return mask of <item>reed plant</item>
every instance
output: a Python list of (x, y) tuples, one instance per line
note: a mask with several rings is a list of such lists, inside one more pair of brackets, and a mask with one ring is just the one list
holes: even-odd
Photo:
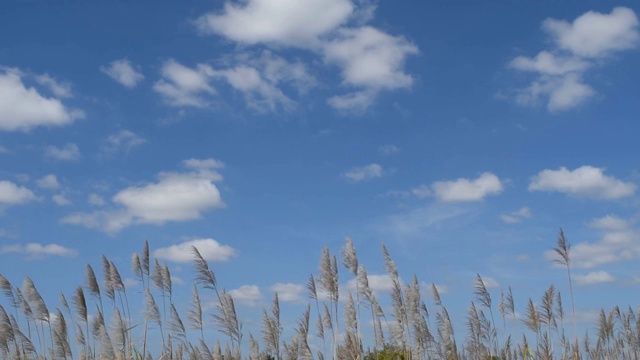
[[(366, 266), (359, 262), (353, 240), (346, 238), (340, 261), (327, 247), (322, 250), (317, 274), (311, 274), (307, 283), (309, 301), (292, 329), (284, 329), (280, 299), (276, 292), (270, 306), (262, 310), (261, 332), (258, 336), (244, 331), (233, 296), (220, 285), (213, 270), (196, 247), (192, 248), (195, 273), (188, 307), (177, 304), (170, 269), (166, 264), (152, 258), (149, 243), (145, 240), (141, 253), (132, 255), (132, 271), (138, 281), (144, 309), (140, 318), (133, 315), (129, 303), (129, 292), (115, 263), (103, 255), (100, 278), (91, 265), (86, 264), (83, 285), (76, 287), (71, 295), (60, 294), (58, 305), (48, 305), (31, 278), (25, 277), (20, 288), (0, 273), (0, 287), (5, 301), (0, 303), (0, 359), (119, 359), (289, 360), (338, 359), (350, 360), (503, 359), (640, 359), (640, 320), (632, 307), (601, 309), (593, 332), (578, 337), (571, 274), (571, 251), (564, 232), (560, 230), (556, 244), (557, 262), (566, 268), (571, 301), (572, 339), (568, 340), (565, 331), (565, 312), (559, 287), (552, 283), (537, 301), (529, 297), (518, 313), (511, 287), (500, 291), (497, 305), (481, 274), (476, 275), (473, 296), (467, 311), (464, 330), (454, 331), (453, 321), (435, 284), (426, 285), (415, 276), (403, 279), (387, 248), (382, 244), (384, 266), (391, 283), (389, 312), (385, 311), (369, 282)], [(344, 266), (355, 285), (351, 288), (340, 285), (339, 263)], [(203, 292), (216, 299), (213, 308), (203, 305)], [(220, 336), (210, 335), (209, 326), (217, 329)], [(373, 336), (367, 340), (362, 334), (371, 332)], [(500, 316), (496, 322), (494, 308)]]

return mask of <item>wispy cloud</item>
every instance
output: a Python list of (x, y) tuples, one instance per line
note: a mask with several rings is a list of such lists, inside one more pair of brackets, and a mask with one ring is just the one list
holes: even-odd
[(46, 257), (51, 256), (73, 257), (77, 256), (77, 251), (57, 244), (51, 244), (45, 245), (37, 243), (31, 243), (24, 245), (20, 244), (0, 246), (0, 254), (8, 254), (13, 253), (20, 254), (24, 254), (31, 259), (42, 259)]
[(144, 75), (142, 73), (135, 69), (131, 62), (127, 59), (120, 59), (112, 61), (108, 66), (101, 66), (100, 71), (104, 73), (120, 84), (128, 88), (132, 88), (136, 86), (144, 79)]
[(48, 158), (60, 161), (76, 161), (80, 159), (81, 155), (79, 147), (75, 144), (69, 143), (62, 147), (48, 146), (45, 150), (45, 156)]
[(343, 173), (342, 176), (351, 181), (356, 183), (381, 177), (383, 176), (383, 169), (381, 165), (375, 163), (359, 167), (355, 167)]

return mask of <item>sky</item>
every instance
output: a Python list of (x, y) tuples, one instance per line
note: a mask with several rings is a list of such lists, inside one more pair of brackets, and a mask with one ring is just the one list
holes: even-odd
[[(208, 1), (4, 0), (0, 10), (0, 272), (16, 285), (29, 275), (46, 298), (56, 302), (59, 291), (70, 293), (82, 282), (85, 263), (99, 268), (101, 254), (111, 258), (126, 278), (133, 279), (129, 261), (148, 239), (154, 256), (170, 265), (178, 289), (188, 300), (193, 279), (190, 249), (195, 244), (215, 271), (220, 284), (236, 298), (249, 330), (259, 334), (259, 313), (277, 291), (294, 320), (301, 314), (307, 296), (304, 286), (310, 273), (316, 274), (323, 246), (338, 255), (346, 237), (352, 238), (359, 256), (383, 297), (389, 289), (380, 244), (385, 243), (405, 280), (416, 274), (424, 284), (436, 283), (456, 322), (461, 322), (472, 299), (475, 276), (480, 273), (496, 301), (500, 291), (512, 286), (517, 308), (522, 312), (528, 298), (539, 299), (548, 285), (555, 284), (568, 299), (566, 272), (554, 265), (552, 251), (561, 227), (570, 243), (577, 311), (587, 322), (600, 307), (637, 305), (640, 250), (640, 169), (637, 162), (640, 67), (640, 4), (628, 1), (494, 1), (282, 0)], [(349, 272), (342, 268), (341, 283), (348, 289)]]

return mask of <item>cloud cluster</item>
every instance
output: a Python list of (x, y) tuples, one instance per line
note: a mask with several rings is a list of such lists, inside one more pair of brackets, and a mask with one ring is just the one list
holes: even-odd
[(157, 182), (136, 186), (132, 186), (121, 190), (111, 198), (115, 208), (111, 210), (105, 210), (86, 213), (75, 213), (62, 219), (63, 223), (95, 228), (114, 233), (131, 224), (151, 224), (158, 225), (168, 222), (177, 222), (193, 220), (201, 217), (202, 213), (210, 209), (225, 207), (219, 191), (214, 183), (223, 179), (217, 170), (225, 164), (213, 159), (201, 161), (191, 159), (185, 161), (184, 165), (193, 171), (183, 172), (173, 172), (159, 173)]
[(555, 19), (546, 19), (542, 25), (542, 29), (551, 39), (554, 45), (551, 49), (542, 51), (533, 57), (520, 56), (510, 61), (510, 67), (517, 70), (537, 74), (535, 78), (528, 87), (519, 90), (516, 100), (520, 105), (535, 105), (544, 101), (549, 111), (554, 112), (567, 110), (580, 106), (595, 95), (596, 91), (589, 85), (584, 82), (585, 73), (590, 69), (607, 62), (614, 53), (634, 48), (640, 43), (639, 20), (632, 9), (616, 6), (609, 15), (590, 11), (576, 18), (572, 23)]
[[(40, 75), (28, 74), (16, 68), (8, 68), (0, 66), (0, 116), (0, 131), (28, 131), (39, 126), (64, 126), (84, 117), (82, 110), (73, 109), (63, 104), (62, 99), (71, 97), (70, 86), (66, 83), (57, 81), (46, 74)], [(41, 84), (41, 90), (30, 85)], [(44, 94), (42, 90), (48, 91), (51, 95)]]
[[(588, 224), (592, 227), (598, 229), (602, 232), (600, 239), (594, 242), (580, 242), (572, 245), (570, 255), (572, 267), (579, 269), (590, 269), (609, 264), (625, 261), (630, 261), (640, 258), (640, 231), (634, 229), (629, 221), (609, 215), (602, 218), (596, 219)], [(552, 250), (545, 252), (545, 257), (549, 260), (557, 259), (557, 254)], [(605, 278), (600, 275), (600, 279)]]
[(215, 34), (244, 45), (265, 45), (275, 49), (292, 48), (301, 49), (317, 56), (328, 64), (337, 66), (341, 71), (343, 85), (353, 89), (345, 94), (329, 98), (327, 103), (337, 109), (344, 111), (361, 111), (371, 106), (379, 91), (411, 87), (414, 79), (403, 71), (404, 63), (407, 57), (418, 53), (418, 48), (403, 37), (391, 35), (366, 24), (373, 16), (375, 5), (368, 1), (359, 1), (355, 3), (349, 0), (250, 0), (245, 2), (226, 1), (223, 10), (208, 13), (195, 20), (194, 24), (202, 34)]
[(207, 64), (198, 64), (192, 69), (173, 60), (169, 60), (163, 65), (162, 72), (163, 78), (155, 83), (154, 90), (163, 96), (168, 104), (175, 106), (205, 107), (211, 104), (213, 95), (218, 94), (213, 84), (225, 85), (242, 94), (248, 107), (260, 112), (283, 110), (292, 110), (295, 106), (295, 101), (285, 94), (281, 88), (283, 84), (290, 86), (302, 93), (315, 84), (315, 80), (308, 72), (305, 65), (300, 62), (290, 62), (265, 50), (260, 57), (253, 58), (245, 54), (239, 54), (228, 64), (215, 68)]

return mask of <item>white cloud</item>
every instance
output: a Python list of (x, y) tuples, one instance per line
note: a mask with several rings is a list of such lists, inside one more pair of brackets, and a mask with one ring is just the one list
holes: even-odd
[(75, 161), (80, 160), (81, 156), (79, 148), (76, 144), (68, 143), (64, 147), (48, 146), (45, 150), (45, 156), (49, 158), (61, 161)]
[(372, 179), (381, 177), (383, 174), (383, 167), (375, 163), (360, 167), (355, 167), (342, 174), (342, 176), (354, 182), (359, 182)]
[(425, 239), (425, 234), (433, 233), (434, 228), (438, 228), (443, 224), (454, 219), (459, 219), (470, 211), (466, 208), (443, 203), (434, 203), (428, 206), (417, 208), (374, 220), (371, 226), (375, 231), (381, 233), (382, 237), (403, 240), (408, 240)]
[[(630, 228), (629, 221), (610, 216), (596, 219), (587, 225), (602, 230), (602, 236), (596, 242), (580, 242), (571, 246), (570, 253), (571, 267), (579, 269), (589, 269), (608, 264), (634, 260), (640, 258), (640, 231)], [(544, 253), (546, 260), (553, 261), (558, 259), (558, 255), (553, 250), (549, 250)], [(563, 267), (554, 262), (554, 267)]]
[[(327, 101), (329, 105), (340, 111), (348, 113), (361, 112), (369, 108), (380, 91), (411, 87), (414, 78), (403, 71), (406, 56), (418, 53), (418, 48), (403, 37), (390, 35), (374, 27), (363, 25), (372, 19), (376, 6), (375, 1), (359, 0), (354, 4), (351, 0), (248, 0), (241, 2), (226, 2), (223, 11), (205, 14), (195, 21), (195, 25), (203, 34), (216, 34), (245, 45), (263, 44), (277, 48), (292, 47), (307, 50), (323, 58), (326, 64), (337, 65), (341, 71), (344, 85), (359, 88), (348, 93), (330, 97)], [(252, 71), (241, 67), (226, 70), (224, 75), (233, 87), (244, 92), (246, 97), (249, 83), (253, 95), (258, 94), (272, 109), (275, 102), (285, 103), (285, 99), (272, 82), (264, 82)], [(238, 79), (230, 79), (231, 75), (240, 78), (240, 84)], [(251, 107), (256, 105), (248, 101)]]
[(516, 211), (506, 214), (501, 215), (500, 218), (503, 222), (508, 223), (518, 223), (527, 218), (531, 218), (532, 214), (531, 210), (527, 207), (522, 207), (522, 208)]
[(54, 244), (43, 245), (38, 243), (30, 243), (25, 245), (18, 244), (16, 245), (7, 245), (0, 247), (0, 254), (15, 253), (27, 255), (29, 258), (40, 259), (48, 256), (52, 256), (73, 257), (77, 256), (77, 251), (60, 245)]
[(613, 177), (604, 175), (604, 169), (588, 166), (583, 166), (573, 170), (569, 170), (563, 166), (557, 170), (544, 170), (533, 177), (528, 189), (531, 191), (553, 191), (566, 193), (572, 195), (590, 197), (590, 198), (612, 200), (633, 195), (637, 187), (631, 183), (626, 183)]
[(11, 152), (5, 147), (1, 145), (0, 146), (0, 154), (6, 154)]
[(9, 181), (3, 180), (0, 183), (0, 210), (7, 207), (17, 205), (23, 204), (36, 199), (36, 197), (32, 191), (24, 187), (19, 186)]
[(217, 70), (213, 72), (213, 76), (224, 78), (232, 88), (243, 93), (247, 105), (252, 108), (259, 111), (276, 111), (279, 106), (286, 110), (291, 110), (295, 103), (278, 88), (274, 85), (266, 80), (257, 69), (245, 65), (241, 65), (236, 67), (223, 70)]
[(336, 38), (327, 42), (323, 48), (323, 54), (326, 61), (341, 66), (344, 84), (380, 89), (394, 89), (412, 86), (413, 78), (402, 70), (406, 56), (418, 53), (418, 48), (402, 37), (392, 36), (372, 27), (367, 26), (353, 29), (341, 29)]
[(589, 226), (595, 228), (605, 230), (625, 230), (629, 228), (629, 224), (628, 221), (611, 215), (606, 216), (601, 218), (595, 219), (589, 223)]
[(425, 198), (431, 196), (433, 193), (428, 185), (420, 185), (420, 186), (413, 188), (410, 190), (411, 194), (419, 198)]
[(138, 83), (144, 79), (144, 75), (135, 69), (134, 68), (129, 60), (125, 59), (121, 59), (112, 61), (108, 66), (101, 66), (100, 71), (104, 73), (122, 85), (126, 87), (131, 88), (135, 87)]
[(105, 201), (103, 197), (97, 194), (93, 193), (89, 195), (87, 200), (89, 204), (97, 206), (101, 206), (105, 205)]
[(615, 278), (606, 271), (597, 271), (595, 272), (591, 272), (587, 274), (582, 275), (580, 274), (576, 274), (572, 275), (573, 280), (575, 281), (577, 285), (588, 285), (605, 283), (615, 281)]
[(36, 181), (36, 184), (39, 188), (53, 190), (58, 189), (60, 186), (56, 176), (52, 174), (49, 174), (40, 179)]
[(183, 106), (204, 107), (208, 105), (207, 97), (216, 93), (215, 89), (209, 84), (209, 78), (213, 70), (208, 65), (202, 64), (198, 64), (195, 69), (188, 68), (172, 59), (164, 63), (161, 71), (163, 79), (159, 80), (154, 84), (153, 89), (164, 97), (168, 104), (174, 106)]
[(254, 285), (244, 285), (236, 289), (230, 290), (228, 293), (231, 295), (235, 302), (243, 305), (252, 307), (257, 305), (260, 300), (262, 299), (262, 295), (260, 291), (258, 286)]
[[(640, 39), (638, 29), (638, 20), (632, 9), (617, 7), (609, 15), (590, 11), (575, 19), (573, 23), (549, 18), (543, 22), (542, 29), (550, 35), (556, 44), (554, 49), (542, 51), (534, 57), (518, 56), (509, 63), (510, 67), (517, 70), (536, 73), (537, 77), (529, 86), (517, 91), (516, 102), (521, 105), (530, 106), (546, 101), (549, 112), (565, 111), (580, 106), (596, 95), (596, 91), (582, 80), (587, 70), (603, 64), (603, 57), (616, 51), (626, 50), (635, 47)], [(597, 62), (593, 58), (600, 58)]]
[(354, 10), (352, 3), (348, 0), (249, 0), (241, 3), (225, 2), (224, 10), (220, 13), (209, 13), (202, 16), (195, 21), (197, 28), (204, 33), (215, 33), (235, 41), (248, 44), (269, 43), (307, 47), (317, 42), (319, 37), (332, 31), (345, 22)]
[(306, 288), (302, 284), (286, 283), (277, 283), (269, 286), (269, 291), (273, 292), (278, 294), (279, 301), (286, 302), (300, 303), (304, 301), (303, 295)]
[(192, 158), (183, 161), (184, 166), (191, 168), (200, 170), (215, 169), (224, 168), (225, 164), (221, 161), (216, 159), (211, 158), (203, 159), (198, 159)]
[(229, 260), (232, 256), (236, 255), (236, 251), (230, 246), (221, 244), (217, 241), (213, 239), (196, 239), (184, 242), (179, 244), (157, 249), (153, 252), (153, 256), (158, 258), (167, 260), (178, 263), (187, 263), (194, 260), (192, 249), (195, 246), (206, 261), (220, 262)]
[(384, 155), (382, 156), (391, 155), (400, 152), (400, 148), (392, 144), (388, 144), (386, 145), (382, 145), (378, 147), (378, 150), (379, 154)]
[(341, 175), (353, 182), (359, 182), (376, 178), (383, 177), (384, 173), (383, 167), (378, 164), (375, 163), (360, 167), (355, 167), (349, 170)]
[(52, 200), (58, 205), (60, 206), (64, 206), (72, 204), (72, 202), (66, 198), (63, 194), (57, 194), (52, 196)]
[(378, 91), (368, 90), (363, 91), (359, 91), (346, 94), (333, 96), (328, 99), (327, 102), (330, 106), (339, 111), (346, 113), (360, 114), (372, 106), (377, 95)]
[(199, 218), (202, 212), (208, 209), (224, 207), (219, 190), (212, 182), (213, 178), (204, 173), (196, 174), (166, 173), (160, 175), (160, 182), (138, 187), (130, 187), (122, 190), (113, 197), (113, 201), (124, 206), (130, 215), (140, 223), (146, 223), (161, 224), (167, 221), (178, 221), (193, 220)]
[(79, 225), (91, 228), (96, 228), (111, 232), (116, 232), (132, 224), (154, 224), (158, 225), (171, 221), (175, 222), (193, 220), (200, 218), (203, 212), (210, 209), (225, 207), (218, 189), (213, 182), (222, 181), (222, 176), (216, 171), (212, 169), (197, 169), (196, 171), (180, 173), (160, 173), (158, 182), (150, 184), (125, 188), (112, 197), (113, 205), (120, 205), (119, 209), (100, 211), (89, 213), (78, 213), (70, 215), (62, 219), (63, 223)]
[(101, 149), (104, 152), (110, 153), (114, 153), (120, 151), (129, 152), (133, 148), (137, 146), (141, 145), (147, 142), (147, 140), (132, 132), (128, 130), (122, 130), (122, 131), (109, 135), (106, 139)]
[(501, 193), (503, 189), (502, 183), (496, 175), (486, 172), (473, 180), (462, 178), (452, 181), (441, 181), (433, 183), (432, 188), (437, 198), (441, 201), (449, 202), (466, 201), (478, 201), (489, 195), (495, 195)]
[(518, 70), (535, 72), (548, 75), (563, 75), (568, 73), (584, 71), (591, 65), (590, 63), (581, 59), (569, 56), (563, 57), (556, 55), (547, 51), (543, 51), (533, 58), (523, 56), (519, 56), (512, 60), (510, 64), (511, 67)]
[(47, 74), (43, 74), (35, 76), (35, 80), (41, 85), (46, 87), (57, 97), (64, 98), (72, 97), (71, 86), (68, 82), (59, 82)]
[(60, 220), (61, 223), (66, 224), (82, 226), (89, 228), (99, 229), (109, 233), (115, 233), (132, 224), (133, 220), (132, 216), (125, 210), (105, 210), (103, 211), (98, 211), (87, 213), (76, 213), (66, 216)]
[[(386, 274), (382, 274), (378, 275), (374, 274), (367, 274), (370, 289), (373, 291), (378, 293), (383, 292), (388, 292), (392, 290), (393, 286), (393, 280)], [(350, 279), (347, 284), (347, 288), (351, 290), (356, 290), (356, 279)]]
[(567, 75), (560, 82), (554, 83), (549, 94), (548, 110), (552, 112), (567, 110), (578, 106), (584, 103), (588, 99), (596, 94), (594, 90), (588, 85), (584, 84), (578, 75)]
[(484, 277), (483, 275), (482, 280), (484, 284), (487, 289), (496, 288), (500, 287), (500, 286), (499, 282), (495, 279), (491, 277)]
[(615, 7), (610, 14), (606, 14), (590, 11), (577, 18), (571, 23), (562, 20), (548, 19), (543, 22), (542, 29), (552, 36), (558, 47), (583, 57), (600, 57), (616, 51), (626, 50), (636, 47), (640, 39), (638, 30), (639, 20), (632, 9), (621, 7)]
[(68, 108), (61, 102), (60, 97), (69, 96), (65, 87), (47, 75), (35, 76), (36, 83), (38, 79), (46, 87), (50, 88), (57, 97), (45, 97), (36, 88), (25, 85), (23, 79), (32, 77), (14, 68), (8, 68), (0, 67), (0, 103), (0, 131), (28, 131), (39, 126), (61, 126), (70, 124), (77, 119), (84, 118), (83, 111)]

